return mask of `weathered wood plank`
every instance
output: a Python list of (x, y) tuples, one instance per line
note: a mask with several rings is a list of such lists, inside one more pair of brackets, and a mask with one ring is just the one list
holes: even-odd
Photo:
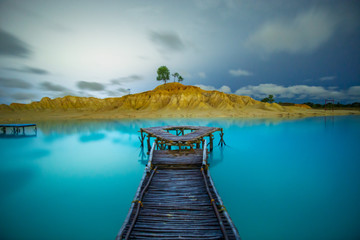
[[(140, 203), (136, 203), (136, 206), (141, 206), (138, 216), (133, 212), (129, 213), (128, 222), (124, 227), (121, 236), (127, 235), (129, 239), (206, 239), (224, 239), (225, 234), (227, 239), (240, 239), (233, 224), (228, 222), (229, 218), (226, 212), (218, 212), (217, 208), (215, 204), (222, 205), (222, 202), (215, 189), (209, 175), (204, 176), (200, 168), (205, 169), (201, 166), (206, 166), (207, 173), (206, 149), (190, 149), (188, 150), (156, 150), (152, 151), (152, 166), (156, 167), (158, 171), (153, 176), (150, 184), (147, 184), (145, 179), (139, 188), (142, 192), (146, 184), (148, 185)], [(160, 141), (170, 141), (166, 144), (172, 145), (176, 145), (175, 140), (182, 144), (189, 144), (189, 142), (197, 140), (196, 147), (199, 147), (203, 136), (210, 136), (213, 132), (223, 130), (219, 128), (185, 126), (169, 126), (161, 127), (145, 128), (141, 130)], [(130, 223), (136, 216), (136, 223), (130, 227)], [(193, 132), (183, 135), (185, 130), (193, 130)], [(174, 135), (166, 131), (175, 131), (180, 130)], [(219, 224), (222, 221), (222, 231)], [(209, 196), (216, 199), (210, 200)], [(179, 134), (182, 136), (175, 136)]]

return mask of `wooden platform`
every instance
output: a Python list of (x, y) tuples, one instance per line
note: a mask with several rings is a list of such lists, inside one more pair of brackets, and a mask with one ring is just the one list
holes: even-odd
[(203, 150), (201, 149), (196, 149), (192, 150), (175, 151), (167, 150), (155, 150), (153, 154), (153, 158), (152, 162), (155, 166), (168, 168), (172, 167), (181, 168), (179, 167), (185, 168), (189, 167), (192, 168), (196, 167), (196, 166), (200, 168), (202, 164), (203, 154)]
[(213, 140), (214, 138), (213, 133), (219, 131), (220, 131), (220, 138), (219, 145), (223, 146), (226, 145), (223, 139), (223, 129), (217, 127), (195, 126), (161, 126), (157, 127), (142, 128), (140, 129), (141, 135), (139, 138), (143, 147), (144, 145), (144, 141), (147, 134), (147, 143), (148, 151), (150, 151), (150, 139), (154, 137), (158, 147), (163, 150), (167, 148), (170, 149), (174, 146), (179, 149), (186, 148), (200, 148), (200, 145), (204, 143), (205, 138), (208, 138), (208, 142), (210, 146), (210, 151), (214, 150), (213, 149)]
[[(192, 142), (209, 135), (217, 131), (221, 131), (223, 129), (214, 127), (196, 126), (163, 126), (161, 127), (160, 127), (141, 128), (141, 130), (160, 140), (164, 140), (169, 142), (173, 141), (174, 142)], [(178, 133), (182, 132), (183, 136), (169, 133), (172, 130), (178, 130)], [(184, 134), (184, 130), (190, 130), (193, 132), (186, 134)]]
[[(0, 138), (14, 138), (29, 137), (33, 137), (37, 136), (37, 128), (36, 124), (0, 124)], [(26, 129), (30, 129), (28, 128), (33, 128), (33, 131), (26, 131)]]
[(126, 219), (116, 238), (117, 240), (124, 239), (240, 239), (238, 232), (225, 208), (221, 199), (216, 190), (211, 178), (207, 163), (207, 159), (206, 140), (204, 145), (205, 149), (171, 150), (155, 150), (156, 142), (152, 146), (148, 166), (145, 171), (137, 192)]

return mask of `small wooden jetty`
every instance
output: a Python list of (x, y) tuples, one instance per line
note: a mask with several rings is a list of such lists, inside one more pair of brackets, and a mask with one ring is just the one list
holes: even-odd
[[(229, 215), (214, 185), (209, 172), (207, 158), (208, 154), (207, 147), (207, 141), (212, 149), (214, 137), (213, 132), (220, 131), (221, 140), (218, 145), (225, 145), (223, 138), (223, 132), (221, 128), (190, 126), (167, 126), (163, 127), (142, 128), (140, 140), (143, 146), (146, 136), (149, 149), (149, 160), (127, 216), (116, 238), (117, 240), (124, 239), (240, 239), (238, 232)], [(150, 147), (150, 138), (154, 138), (153, 143)]]
[(36, 124), (0, 124), (0, 129), (1, 129), (0, 133), (0, 137), (4, 138), (8, 138), (27, 137), (33, 137), (37, 136), (37, 128)]

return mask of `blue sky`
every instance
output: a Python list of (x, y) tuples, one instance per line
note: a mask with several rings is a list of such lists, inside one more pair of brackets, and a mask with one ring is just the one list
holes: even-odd
[(91, 97), (117, 97), (126, 94), (150, 90), (160, 84), (156, 79), (156, 69), (165, 64), (172, 72), (179, 72), (184, 78), (184, 84), (199, 86), (204, 89), (214, 89), (230, 93), (251, 96), (258, 100), (270, 94), (274, 94), (277, 101), (302, 103), (308, 101), (323, 103), (325, 99), (331, 98), (343, 103), (360, 101), (360, 1), (285, 1), (247, 0), (129, 1), (102, 1), (82, 0), (78, 1), (26, 0), (0, 0), (0, 103), (37, 101), (46, 96), (53, 98), (68, 95)]

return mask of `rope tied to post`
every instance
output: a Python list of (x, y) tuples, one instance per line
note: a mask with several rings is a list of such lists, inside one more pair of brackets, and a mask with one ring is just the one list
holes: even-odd
[(217, 206), (220, 213), (221, 212), (227, 211), (226, 207), (223, 205), (219, 205)]

